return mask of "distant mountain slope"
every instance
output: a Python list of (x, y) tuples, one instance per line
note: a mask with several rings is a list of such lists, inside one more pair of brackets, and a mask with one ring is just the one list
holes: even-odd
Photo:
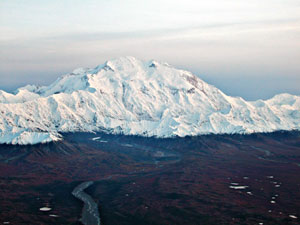
[(159, 63), (155, 61), (144, 62), (132, 57), (124, 57), (107, 62), (92, 69), (81, 68), (61, 77), (49, 86), (41, 87), (29, 85), (19, 89), (12, 95), (0, 90), (0, 143), (21, 144), (32, 144), (60, 140), (59, 132), (93, 131), (104, 130), (113, 133), (119, 133), (161, 137), (195, 135), (213, 133), (238, 133), (271, 132), (277, 130), (289, 130), (300, 129), (300, 97), (287, 94), (281, 94), (265, 101), (260, 100), (252, 102), (248, 102), (241, 98), (228, 96), (215, 87), (206, 83), (188, 71), (176, 69), (165, 63)]

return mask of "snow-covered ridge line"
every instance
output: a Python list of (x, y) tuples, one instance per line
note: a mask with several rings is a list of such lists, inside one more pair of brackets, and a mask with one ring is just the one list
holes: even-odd
[(154, 61), (145, 62), (132, 57), (122, 57), (108, 62), (93, 69), (81, 68), (61, 77), (50, 85), (41, 87), (30, 85), (18, 89), (12, 94), (0, 90), (0, 143), (17, 144), (34, 144), (60, 140), (59, 132), (66, 132), (107, 130), (112, 133), (118, 133), (149, 136), (167, 137), (205, 134), (269, 132), (280, 130), (300, 130), (300, 97), (287, 94), (277, 95), (268, 100), (246, 101), (241, 98), (228, 96), (215, 87), (204, 82), (190, 72), (174, 68), (166, 63), (161, 63)]

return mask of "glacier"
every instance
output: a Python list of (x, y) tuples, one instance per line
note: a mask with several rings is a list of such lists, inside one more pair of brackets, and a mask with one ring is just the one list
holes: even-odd
[(205, 82), (190, 72), (172, 67), (168, 64), (155, 61), (144, 61), (131, 57), (121, 57), (110, 61), (93, 68), (80, 68), (59, 78), (49, 86), (42, 86), (28, 85), (18, 89), (13, 93), (8, 93), (0, 90), (0, 144), (35, 144), (62, 140), (62, 132), (88, 132), (103, 131), (118, 134), (164, 137), (210, 134), (247, 134), (257, 132), (271, 132), (279, 130), (300, 130), (300, 96), (285, 94), (279, 94), (268, 100), (247, 101), (240, 97), (230, 97), (217, 88)]

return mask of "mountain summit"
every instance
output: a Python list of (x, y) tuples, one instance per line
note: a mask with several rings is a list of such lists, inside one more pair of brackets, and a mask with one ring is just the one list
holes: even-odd
[(12, 94), (0, 90), (0, 143), (17, 144), (33, 144), (59, 140), (61, 137), (60, 132), (73, 132), (82, 131), (86, 132), (103, 130), (108, 132), (148, 136), (167, 137), (205, 134), (269, 132), (280, 130), (287, 130), (300, 129), (300, 97), (287, 94), (281, 94), (265, 101), (260, 100), (249, 102), (239, 97), (231, 97), (226, 95), (214, 86), (208, 84), (190, 72), (174, 68), (168, 64), (154, 61), (145, 62), (132, 57), (122, 57), (107, 62), (93, 69), (85, 68), (76, 69), (72, 73), (62, 76), (50, 85), (41, 87), (30, 85), (18, 89)]

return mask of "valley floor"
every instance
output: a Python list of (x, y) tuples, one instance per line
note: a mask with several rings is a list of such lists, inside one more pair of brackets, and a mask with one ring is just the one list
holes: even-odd
[(87, 181), (94, 181), (85, 191), (98, 205), (101, 224), (107, 225), (160, 224), (272, 224), (300, 224), (300, 132), (277, 132), (269, 134), (235, 135), (212, 135), (193, 137), (161, 139), (117, 135), (82, 133), (64, 134), (64, 140), (60, 142), (27, 146), (0, 145), (0, 224), (80, 224), (83, 202), (73, 196), (72, 191), (80, 184)]

